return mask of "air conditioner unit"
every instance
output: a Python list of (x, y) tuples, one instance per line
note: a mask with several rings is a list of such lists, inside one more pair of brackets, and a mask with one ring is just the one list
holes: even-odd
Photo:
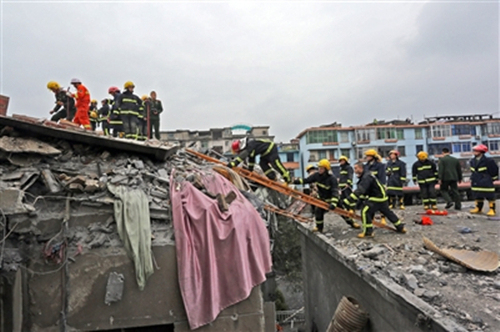
[(351, 142), (351, 144), (354, 148), (356, 146), (356, 142), (352, 141), (354, 142)]

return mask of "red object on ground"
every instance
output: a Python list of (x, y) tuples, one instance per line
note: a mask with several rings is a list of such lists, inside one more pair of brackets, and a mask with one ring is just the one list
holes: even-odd
[(202, 182), (208, 192), (226, 195), (233, 191), (238, 197), (230, 204), (227, 212), (220, 211), (216, 200), (207, 196), (187, 181), (179, 183), (175, 181), (176, 173), (172, 172), (170, 190), (176, 246), (179, 284), (190, 328), (195, 329), (213, 321), (222, 310), (247, 298), (254, 287), (265, 281), (267, 272), (271, 272), (271, 262), (268, 232), (258, 212), (233, 184), (216, 172), (202, 176)]
[(426, 214), (429, 215), (448, 216), (446, 215), (448, 215), (448, 211), (444, 210), (444, 211), (433, 210), (429, 209), (427, 211), (426, 209)]
[(433, 225), (433, 222), (431, 218), (426, 216), (422, 216), (421, 220), (421, 224), (424, 225)]

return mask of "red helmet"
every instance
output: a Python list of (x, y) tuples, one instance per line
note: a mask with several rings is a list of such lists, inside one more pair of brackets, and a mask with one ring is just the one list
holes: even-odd
[(486, 145), (482, 144), (479, 144), (473, 147), (473, 151), (476, 151), (484, 153), (488, 152), (488, 147)]
[(232, 142), (232, 150), (234, 153), (238, 153), (240, 150), (240, 141), (238, 140), (236, 140)]
[(119, 88), (115, 86), (113, 86), (109, 88), (108, 91), (109, 94), (113, 94), (117, 92), (119, 92)]

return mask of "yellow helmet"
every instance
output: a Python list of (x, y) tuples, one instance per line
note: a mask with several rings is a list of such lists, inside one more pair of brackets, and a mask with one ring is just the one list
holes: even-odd
[(318, 168), (314, 165), (310, 164), (306, 167), (306, 172), (308, 172), (312, 170), (313, 170)]
[(339, 161), (344, 160), (348, 163), (349, 163), (349, 158), (347, 158), (347, 157), (343, 155), (339, 157)]
[(417, 158), (420, 160), (424, 160), (428, 158), (428, 153), (424, 151), (421, 151), (417, 153)]
[(332, 169), (331, 168), (330, 162), (327, 159), (323, 159), (318, 162), (318, 167), (322, 167), (328, 170)]
[(97, 105), (97, 100), (93, 99), (92, 98), (91, 103), (96, 103)]
[(124, 83), (124, 88), (126, 89), (130, 87), (133, 87), (131, 88), (135, 87), (134, 83), (130, 81), (128, 81)]
[(47, 88), (51, 90), (56, 89), (60, 89), (60, 86), (58, 82), (53, 81), (49, 81), (47, 84)]
[(95, 111), (91, 111), (90, 113), (90, 117), (93, 118), (97, 118), (98, 117), (98, 113)]
[(141, 99), (144, 101), (147, 99), (148, 99), (148, 95), (142, 95)]
[(378, 155), (377, 151), (373, 149), (370, 149), (364, 152), (365, 157), (366, 156), (370, 156), (375, 157)]

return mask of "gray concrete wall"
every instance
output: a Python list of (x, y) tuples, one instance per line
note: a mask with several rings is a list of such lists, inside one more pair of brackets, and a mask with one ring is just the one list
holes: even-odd
[(358, 269), (353, 262), (347, 262), (345, 257), (336, 250), (328, 241), (327, 237), (313, 233), (299, 225), (301, 233), (303, 270), (304, 274), (304, 291), (306, 311), (306, 331), (326, 331), (338, 304), (343, 296), (353, 296), (370, 315), (370, 321), (364, 331), (377, 332), (392, 332), (433, 331), (437, 332), (452, 331), (464, 331), (464, 329), (450, 320), (433, 318), (438, 312), (423, 301), (392, 281), (381, 276), (375, 276)]

